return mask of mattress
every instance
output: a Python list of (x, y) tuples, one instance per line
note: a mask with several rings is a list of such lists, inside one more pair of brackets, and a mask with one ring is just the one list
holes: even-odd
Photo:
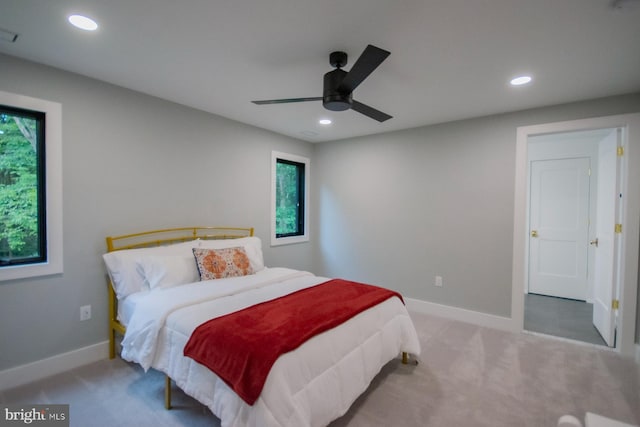
[(146, 369), (155, 368), (169, 375), (181, 389), (205, 405), (220, 418), (223, 427), (283, 427), (324, 426), (344, 414), (384, 365), (404, 351), (418, 356), (420, 350), (418, 338), (406, 308), (399, 298), (391, 298), (357, 315), (339, 326), (314, 337), (293, 351), (282, 355), (272, 367), (261, 395), (253, 405), (249, 405), (237, 396), (227, 384), (206, 368), (183, 355), (183, 349), (195, 327), (209, 319), (324, 282), (329, 279), (304, 272), (283, 268), (268, 268), (255, 275), (228, 279), (217, 279), (215, 283), (199, 282), (131, 298), (124, 300), (122, 315), (127, 327), (122, 353), (123, 358), (140, 364)]

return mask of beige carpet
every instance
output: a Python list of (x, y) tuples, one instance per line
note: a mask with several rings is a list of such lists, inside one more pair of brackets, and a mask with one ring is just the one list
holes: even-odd
[[(354, 404), (346, 415), (332, 423), (331, 427), (450, 426), (482, 426), (493, 427), (510, 426), (554, 427), (562, 414), (572, 414), (582, 419), (587, 410), (628, 423), (640, 425), (640, 366), (605, 349), (526, 334), (514, 334), (420, 314), (412, 314), (424, 349), (418, 366), (401, 365), (398, 359), (386, 365), (367, 391)], [(174, 410), (166, 411), (163, 407), (163, 375), (152, 370), (146, 374), (137, 366), (118, 360), (102, 361), (29, 385), (0, 393), (2, 403), (70, 403), (71, 426), (141, 426), (219, 426), (219, 420), (204, 407), (178, 390), (174, 390)]]

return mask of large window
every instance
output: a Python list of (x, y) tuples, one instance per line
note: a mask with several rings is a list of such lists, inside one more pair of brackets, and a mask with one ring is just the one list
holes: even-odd
[(0, 105), (0, 267), (4, 266), (47, 262), (46, 242), (45, 165), (44, 159), (45, 149), (45, 113)]
[(58, 273), (62, 272), (61, 130), (61, 104), (0, 91), (0, 280), (6, 280)]
[(309, 178), (309, 159), (303, 157), (282, 153), (272, 152), (272, 229), (271, 244), (275, 245), (308, 241), (308, 200)]

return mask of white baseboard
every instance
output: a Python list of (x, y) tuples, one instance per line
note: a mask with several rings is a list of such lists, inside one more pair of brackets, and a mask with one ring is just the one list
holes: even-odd
[(0, 391), (5, 390), (26, 384), (88, 364), (104, 359), (108, 358), (108, 341), (104, 341), (96, 344), (30, 363), (0, 371)]
[(511, 331), (516, 330), (514, 323), (511, 318), (498, 316), (480, 312), (454, 307), (411, 298), (404, 298), (407, 305), (408, 310), (426, 314), (430, 314), (450, 319), (478, 325), (495, 329)]

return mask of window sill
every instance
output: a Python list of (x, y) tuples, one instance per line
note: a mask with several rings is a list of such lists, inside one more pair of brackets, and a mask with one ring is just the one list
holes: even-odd
[(305, 243), (309, 241), (309, 237), (306, 235), (302, 235), (304, 236), (282, 237), (280, 238), (272, 237), (271, 242), (272, 247), (276, 246), (280, 246), (294, 244)]

